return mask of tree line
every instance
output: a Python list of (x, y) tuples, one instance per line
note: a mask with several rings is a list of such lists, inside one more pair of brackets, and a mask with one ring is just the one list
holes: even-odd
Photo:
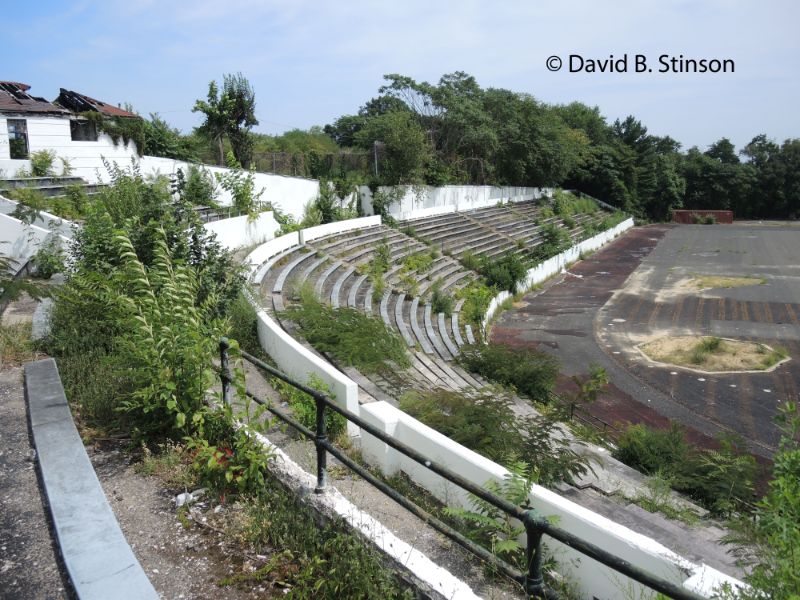
[[(354, 114), (343, 115), (330, 124), (305, 131), (296, 129), (277, 136), (255, 133), (255, 93), (243, 75), (225, 75), (221, 86), (211, 81), (206, 99), (197, 100), (194, 110), (204, 115), (204, 123), (185, 137), (152, 114), (146, 153), (220, 164), (230, 149), (241, 165), (268, 171), (284, 163), (295, 174), (328, 179), (346, 179), (372, 185), (419, 184), (484, 184), (576, 188), (640, 218), (657, 221), (669, 220), (673, 208), (732, 210), (736, 218), (764, 218), (791, 219), (800, 218), (800, 139), (788, 139), (779, 143), (760, 133), (739, 150), (725, 137), (702, 149), (694, 146), (684, 151), (673, 137), (651, 135), (645, 125), (633, 116), (609, 123), (598, 108), (578, 102), (560, 105), (543, 103), (531, 95), (498, 88), (482, 88), (473, 76), (457, 71), (443, 76), (435, 85), (398, 74), (384, 75), (385, 85)], [(276, 163), (274, 153), (286, 154), (287, 159)], [(339, 160), (359, 156), (361, 160)]]

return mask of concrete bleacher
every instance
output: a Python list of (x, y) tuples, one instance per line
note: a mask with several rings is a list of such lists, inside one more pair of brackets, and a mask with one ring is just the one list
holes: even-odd
[[(398, 229), (377, 225), (319, 237), (273, 256), (259, 268), (260, 294), (266, 308), (272, 312), (287, 331), (292, 325), (283, 323), (281, 313), (296, 300), (296, 292), (303, 286), (310, 286), (321, 300), (334, 306), (354, 308), (381, 319), (389, 329), (397, 332), (410, 349), (412, 368), (392, 383), (379, 376), (370, 376), (378, 386), (396, 394), (406, 377), (425, 387), (441, 387), (454, 390), (483, 387), (484, 382), (463, 370), (455, 361), (460, 347), (480, 340), (479, 331), (461, 316), (464, 300), (458, 297), (458, 291), (479, 278), (479, 274), (464, 267), (457, 258), (470, 254), (496, 258), (508, 253), (523, 254), (532, 250), (541, 241), (540, 228), (549, 222), (564, 227), (563, 221), (557, 217), (542, 218), (540, 206), (534, 202), (491, 207), (463, 213), (452, 213), (402, 222)], [(368, 273), (380, 245), (385, 245), (389, 255), (388, 269), (383, 273), (384, 291), (379, 296)], [(456, 299), (452, 314), (434, 313), (430, 300), (435, 283), (443, 293)], [(431, 256), (431, 264), (421, 271), (409, 270), (403, 260), (414, 254)], [(574, 240), (582, 233), (582, 225), (597, 217), (590, 215), (575, 215), (575, 227), (567, 231)]]

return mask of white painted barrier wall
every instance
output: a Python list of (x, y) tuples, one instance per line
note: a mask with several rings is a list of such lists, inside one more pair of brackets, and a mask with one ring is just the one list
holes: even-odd
[[(403, 196), (388, 207), (388, 213), (394, 218), (400, 220), (420, 218), (460, 211), (466, 211), (493, 206), (500, 203), (528, 201), (553, 194), (552, 188), (477, 186), (460, 186), (452, 185), (439, 187), (425, 186), (397, 186), (403, 189)], [(360, 187), (363, 214), (373, 214), (372, 193), (367, 186)], [(383, 186), (378, 189), (382, 192), (388, 192), (395, 188)]]
[[(318, 180), (265, 173), (255, 172), (253, 174), (255, 192), (264, 191), (259, 200), (263, 202), (269, 202), (283, 212), (292, 215), (298, 223), (302, 218), (305, 206), (316, 199), (319, 194), (319, 184)], [(188, 173), (190, 164), (183, 161), (157, 157), (143, 156), (138, 160), (143, 174), (154, 174), (171, 175), (176, 173), (179, 168)], [(218, 187), (219, 196), (216, 201), (225, 206), (232, 204), (230, 193)], [(229, 173), (229, 169), (202, 164), (202, 168), (213, 174)]]
[[(509, 473), (505, 468), (464, 447), (383, 401), (358, 406), (357, 384), (290, 337), (268, 314), (258, 309), (258, 331), (261, 345), (283, 370), (304, 382), (313, 372), (332, 389), (341, 405), (382, 431), (417, 450), (434, 461), (458, 473), (476, 485), (482, 486), (490, 481), (501, 482)], [(529, 498), (531, 505), (544, 516), (554, 518), (559, 527), (611, 552), (637, 566), (708, 597), (721, 583), (742, 584), (704, 564), (695, 564), (681, 557), (655, 541), (576, 504), (541, 486), (533, 486)], [(609, 600), (620, 598), (654, 598), (654, 594), (610, 569), (551, 539), (545, 539), (547, 547), (559, 563), (559, 572), (575, 583), (582, 597)], [(362, 454), (365, 460), (389, 476), (401, 471), (448, 505), (472, 508), (467, 493), (363, 431), (361, 442)], [(579, 244), (551, 260), (540, 272), (529, 273), (526, 283), (541, 277), (546, 270), (559, 269), (579, 256), (580, 252), (595, 249), (632, 226), (630, 219), (613, 228)], [(247, 259), (256, 274), (259, 265), (286, 249), (299, 244), (300, 236), (295, 234), (278, 238), (257, 248)], [(339, 223), (340, 231), (359, 228), (353, 220)]]
[[(599, 248), (634, 226), (634, 219), (630, 218), (609, 229), (593, 236), (546, 260), (529, 270), (520, 286), (520, 291), (524, 292), (529, 290), (534, 286), (563, 271), (567, 266), (580, 258), (581, 253), (593, 251)], [(502, 291), (493, 298), (488, 307), (481, 327), (485, 331), (494, 314), (502, 303), (513, 295), (507, 291)]]
[[(307, 382), (311, 375), (315, 375), (330, 388), (340, 406), (352, 414), (359, 416), (358, 387), (355, 382), (293, 338), (251, 298), (251, 302), (256, 306), (258, 318), (258, 335), (261, 346), (283, 371), (300, 381)], [(306, 230), (304, 238), (302, 232), (295, 232), (276, 238), (261, 245), (248, 255), (245, 261), (250, 271), (250, 278), (253, 283), (259, 284), (265, 275), (262, 265), (280, 253), (301, 244), (301, 239), (307, 239), (379, 225), (381, 221), (379, 216), (365, 219), (354, 219), (327, 224)], [(359, 435), (359, 429), (348, 422), (348, 432), (353, 436)]]
[(272, 211), (267, 211), (258, 214), (252, 222), (247, 215), (220, 220), (204, 224), (204, 228), (209, 232), (216, 234), (217, 241), (225, 248), (231, 250), (265, 242), (274, 238), (276, 232), (280, 229), (280, 225), (275, 221)]
[[(17, 219), (5, 214), (0, 214), (0, 249), (0, 253), (15, 260), (18, 267), (35, 254), (41, 245), (50, 234), (50, 231), (35, 225), (26, 225)], [(60, 236), (64, 243), (69, 242), (65, 237)]]
[(348, 225), (348, 230), (351, 230), (377, 226), (381, 224), (381, 217), (379, 216), (373, 216), (347, 220), (324, 224), (304, 229), (300, 231), (300, 244), (329, 235), (340, 233), (346, 230), (341, 227), (344, 222)]
[[(697, 565), (681, 557), (655, 541), (576, 504), (547, 489), (534, 484), (529, 497), (531, 506), (544, 516), (555, 518), (557, 526), (607, 550), (637, 566), (669, 580), (678, 585), (686, 584), (702, 594), (709, 595), (715, 586), (723, 582), (740, 583), (706, 565)], [(400, 441), (412, 447), (433, 461), (454, 471), (479, 487), (490, 481), (501, 482), (510, 474), (505, 468), (464, 447), (384, 401), (361, 405), (361, 418)], [(545, 538), (546, 546), (559, 563), (558, 571), (576, 584), (583, 597), (610, 600), (621, 598), (652, 598), (654, 594), (610, 569), (551, 539)], [(361, 441), (362, 456), (369, 463), (379, 468), (387, 475), (403, 472), (446, 504), (457, 507), (475, 509), (465, 492), (367, 433), (363, 433)]]

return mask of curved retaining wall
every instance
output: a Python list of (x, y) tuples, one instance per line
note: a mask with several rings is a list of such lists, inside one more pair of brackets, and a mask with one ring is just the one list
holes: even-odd
[[(260, 343), (281, 369), (303, 382), (313, 373), (331, 387), (340, 406), (443, 465), (481, 486), (490, 481), (502, 481), (509, 473), (505, 468), (462, 446), (384, 401), (359, 405), (357, 384), (292, 338), (262, 309), (258, 308), (258, 330)], [(545, 516), (556, 518), (559, 526), (627, 560), (631, 563), (710, 598), (715, 588), (725, 582), (742, 586), (738, 581), (706, 565), (692, 563), (657, 542), (570, 501), (547, 489), (534, 485), (529, 496), (531, 505)], [(656, 596), (637, 583), (551, 539), (546, 539), (547, 546), (559, 562), (559, 571), (575, 584), (583, 597), (612, 600), (622, 597), (649, 598)], [(360, 438), (363, 458), (389, 476), (401, 471), (448, 505), (472, 508), (466, 493), (365, 432)], [(301, 240), (360, 228), (378, 223), (363, 218), (331, 224), (324, 229), (279, 237), (257, 248), (247, 257), (254, 281), (259, 282), (263, 276), (260, 266), (278, 253), (299, 244)], [(524, 285), (531, 286), (558, 272), (584, 252), (596, 249), (634, 225), (631, 219), (585, 241), (530, 270)], [(350, 428), (351, 436), (360, 433)], [(495, 311), (502, 299), (493, 305)]]
[[(263, 349), (271, 356), (280, 369), (299, 381), (307, 382), (313, 374), (327, 385), (338, 404), (352, 414), (359, 416), (358, 387), (354, 381), (292, 337), (251, 298), (257, 311), (259, 340)], [(381, 224), (380, 216), (336, 222), (309, 228), (301, 232), (295, 232), (276, 238), (261, 245), (248, 255), (246, 262), (250, 270), (250, 281), (259, 285), (265, 274), (260, 267), (272, 257), (305, 241), (328, 235)], [(348, 421), (348, 432), (353, 436), (360, 435), (360, 430)]]
[[(596, 250), (634, 226), (633, 218), (629, 218), (612, 228), (600, 233), (577, 244), (555, 256), (542, 262), (528, 271), (521, 287), (522, 293), (526, 292), (536, 285), (565, 270), (568, 265), (578, 260), (582, 253)], [(507, 291), (502, 291), (491, 300), (482, 324), (483, 331), (485, 332), (490, 321), (501, 304), (514, 295)]]

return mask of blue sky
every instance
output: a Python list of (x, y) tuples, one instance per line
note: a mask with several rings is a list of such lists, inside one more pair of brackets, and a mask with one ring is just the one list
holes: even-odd
[[(255, 87), (260, 131), (272, 133), (330, 122), (342, 114), (351, 113), (376, 94), (384, 73), (396, 72), (421, 80), (436, 81), (444, 73), (462, 70), (475, 76), (483, 87), (501, 87), (528, 93), (551, 104), (577, 100), (599, 107), (609, 121), (632, 114), (642, 120), (654, 134), (674, 136), (684, 145), (704, 148), (722, 136), (729, 137), (739, 148), (760, 132), (780, 141), (800, 134), (800, 37), (795, 32), (800, 19), (800, 3), (784, 0), (622, 0), (618, 1), (520, 0), (441, 2), (410, 0), (399, 2), (280, 0), (118, 0), (61, 2), (5, 0), (0, 52), (3, 57), (0, 79), (29, 82), (32, 93), (53, 99), (61, 86), (113, 103), (129, 102), (141, 113), (158, 112), (172, 124), (186, 131), (201, 121), (190, 109), (196, 99), (206, 95), (208, 81), (240, 70)], [(618, 57), (624, 54), (645, 54), (654, 66), (660, 54), (735, 60), (735, 74), (550, 73), (544, 66), (548, 56)]]

